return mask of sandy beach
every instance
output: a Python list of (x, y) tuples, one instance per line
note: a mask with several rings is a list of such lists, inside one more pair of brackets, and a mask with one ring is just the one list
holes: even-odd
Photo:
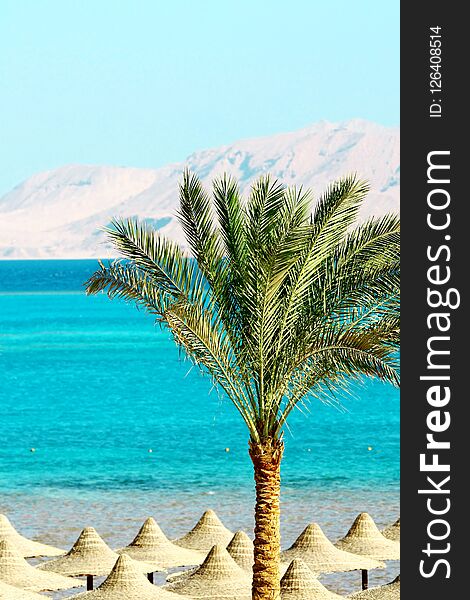
[[(146, 495), (125, 492), (91, 502), (87, 497), (64, 500), (16, 496), (14, 506), (11, 498), (0, 500), (0, 511), (7, 513), (11, 521), (23, 535), (68, 550), (76, 539), (83, 527), (92, 525), (111, 548), (117, 549), (131, 542), (145, 519), (149, 516), (153, 516), (170, 539), (176, 539), (188, 532), (207, 508), (212, 507), (226, 526), (233, 531), (242, 529), (252, 538), (253, 520), (248, 497), (241, 497), (235, 492), (223, 494), (202, 494), (190, 504), (182, 498), (165, 503), (155, 494)], [(282, 547), (287, 549), (309, 522), (317, 521), (329, 539), (334, 542), (345, 534), (360, 511), (368, 511), (373, 517), (380, 530), (395, 521), (399, 513), (398, 497), (395, 492), (381, 493), (381, 500), (374, 494), (353, 492), (340, 494), (318, 490), (317, 494), (292, 492), (287, 489), (283, 493)], [(330, 590), (344, 595), (361, 590), (361, 575), (359, 571), (322, 575), (319, 580)], [(385, 568), (369, 572), (370, 586), (381, 585), (392, 581), (400, 572), (399, 561), (388, 561)], [(82, 590), (67, 590), (44, 595), (56, 600), (71, 597)], [(165, 574), (155, 573), (155, 584), (164, 584)], [(105, 578), (96, 577), (95, 586)], [(170, 569), (169, 573), (181, 570), (181, 568)], [(31, 560), (31, 564), (37, 564), (40, 560)]]

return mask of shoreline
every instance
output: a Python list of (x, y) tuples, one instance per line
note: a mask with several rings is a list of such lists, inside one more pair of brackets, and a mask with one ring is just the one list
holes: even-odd
[[(32, 494), (18, 491), (0, 494), (0, 513), (6, 514), (15, 527), (24, 535), (55, 546), (66, 548), (70, 547), (83, 527), (93, 526), (112, 547), (122, 547), (131, 541), (146, 518), (152, 515), (170, 540), (175, 539), (184, 534), (190, 529), (205, 510), (212, 508), (226, 526), (233, 531), (241, 529), (249, 533), (253, 530), (254, 489), (247, 487), (236, 491), (220, 490), (208, 493), (196, 488), (192, 493), (169, 494), (157, 489), (152, 492), (127, 490), (81, 495), (79, 491), (50, 495)], [(399, 517), (399, 490), (371, 489), (370, 487), (359, 490), (327, 490), (307, 488), (289, 493), (281, 493), (281, 530), (283, 545), (290, 545), (309, 522), (318, 522), (328, 537), (333, 540), (344, 535), (359, 512), (368, 512), (381, 530)]]

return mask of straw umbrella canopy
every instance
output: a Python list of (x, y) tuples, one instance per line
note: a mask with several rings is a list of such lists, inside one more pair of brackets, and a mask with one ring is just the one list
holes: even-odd
[(111, 572), (105, 581), (94, 590), (74, 596), (74, 599), (99, 600), (178, 600), (179, 596), (151, 584), (138, 568), (136, 568), (136, 562), (123, 553), (118, 558)]
[(182, 595), (189, 596), (194, 599), (204, 599), (215, 598), (219, 600), (251, 600), (251, 587), (252, 579), (250, 575), (237, 565), (222, 545), (215, 545), (210, 551), (203, 563), (200, 567), (179, 577), (165, 586), (166, 590), (175, 592)]
[(281, 553), (281, 559), (284, 561), (290, 561), (295, 558), (301, 558), (315, 574), (339, 572), (357, 570), (367, 570), (377, 568), (383, 568), (385, 565), (379, 561), (341, 550), (335, 547), (327, 538), (318, 524), (312, 523), (307, 526), (290, 548)]
[(23, 590), (19, 588), (13, 586), (0, 581), (0, 600), (44, 600), (45, 596), (38, 594), (34, 592)]
[(134, 559), (158, 564), (162, 570), (164, 569), (181, 566), (200, 565), (204, 558), (204, 554), (199, 552), (178, 546), (170, 541), (165, 535), (154, 519), (150, 517), (145, 522), (132, 542), (127, 547), (116, 550), (118, 554), (125, 553), (129, 556)]
[(229, 554), (240, 567), (245, 570), (251, 572), (254, 562), (254, 547), (252, 541), (244, 531), (237, 531), (227, 546), (227, 550)]
[(65, 550), (28, 539), (17, 532), (5, 515), (0, 514), (0, 540), (6, 540), (10, 541), (24, 558), (31, 558), (45, 556), (58, 556), (64, 554)]
[[(244, 531), (240, 531), (236, 532), (226, 548), (229, 554), (240, 567), (251, 574), (254, 561), (254, 552), (253, 543)], [(198, 567), (172, 573), (166, 578), (167, 582), (173, 582), (182, 576), (186, 576), (196, 571)]]
[[(98, 576), (108, 575), (114, 566), (119, 555), (110, 548), (99, 535), (93, 527), (87, 527), (81, 532), (79, 537), (72, 547), (70, 551), (63, 556), (41, 564), (38, 569), (55, 572), (70, 576), (83, 576), (87, 575)], [(139, 561), (134, 561), (141, 573), (149, 573), (158, 569), (157, 565)]]
[(25, 590), (37, 592), (42, 591), (53, 591), (83, 586), (83, 582), (79, 580), (68, 577), (55, 573), (46, 573), (28, 564), (21, 554), (17, 550), (13, 544), (7, 540), (2, 540), (0, 543), (0, 579), (3, 583), (11, 585)]
[[(254, 559), (253, 552), (253, 543), (244, 531), (237, 531), (227, 546), (227, 551), (240, 568), (252, 574)], [(172, 582), (184, 575), (188, 575), (195, 572), (198, 567), (186, 570), (173, 573), (166, 578), (167, 582)]]
[(224, 526), (213, 510), (206, 510), (192, 530), (182, 537), (175, 541), (177, 545), (183, 547), (206, 553), (215, 545), (220, 544), (225, 547), (230, 541), (234, 534)]
[(373, 588), (372, 588), (353, 594), (348, 597), (355, 600), (400, 600), (400, 575), (394, 581), (388, 584)]
[(335, 544), (336, 547), (342, 550), (369, 557), (379, 561), (384, 560), (398, 560), (400, 557), (400, 547), (399, 543), (388, 539), (380, 532), (369, 514), (364, 512), (359, 514), (346, 535)]
[(400, 541), (400, 518), (398, 518), (395, 522), (384, 529), (381, 532), (387, 539), (398, 542)]
[(297, 558), (292, 560), (281, 580), (281, 600), (339, 600), (345, 598), (330, 591), (322, 585), (314, 575), (310, 568), (301, 559)]
[[(92, 527), (88, 527), (83, 529), (79, 537), (70, 550), (63, 556), (54, 560), (39, 565), (38, 568), (43, 570), (57, 572), (64, 575), (81, 576), (87, 576), (87, 590), (93, 590), (93, 577), (98, 576), (108, 575), (114, 566), (119, 555), (110, 548)], [(136, 561), (136, 567), (143, 573), (152, 573), (160, 568), (158, 565), (140, 561)]]

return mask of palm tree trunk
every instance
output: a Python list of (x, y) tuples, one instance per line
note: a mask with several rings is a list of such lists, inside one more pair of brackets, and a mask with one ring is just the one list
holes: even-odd
[(283, 441), (270, 439), (260, 444), (250, 441), (249, 451), (254, 467), (254, 475), (256, 487), (255, 529), (253, 578), (252, 589), (252, 600), (278, 600), (280, 595), (280, 466), (283, 453)]

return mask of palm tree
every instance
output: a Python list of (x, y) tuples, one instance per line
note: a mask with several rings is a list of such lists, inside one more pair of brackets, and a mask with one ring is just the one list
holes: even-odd
[(397, 348), (399, 337), (399, 218), (390, 214), (355, 225), (359, 209), (369, 186), (352, 175), (332, 184), (312, 209), (312, 193), (284, 186), (264, 175), (253, 185), (249, 198), (243, 202), (236, 181), (226, 175), (214, 181), (212, 195), (207, 194), (198, 178), (186, 170), (180, 188), (180, 220), (190, 254), (146, 225), (133, 220), (115, 220), (107, 230), (108, 237), (123, 258), (101, 266), (86, 283), (88, 295), (105, 290), (110, 298), (123, 298), (145, 308), (171, 333), (175, 341), (201, 370), (209, 374), (218, 389), (232, 401), (245, 423), (249, 434), (249, 453), (253, 463), (256, 492), (253, 582), (253, 600), (279, 599), (280, 511), (280, 466), (283, 453), (283, 431), (290, 413), (312, 396), (325, 400), (333, 398), (355, 378), (370, 375), (398, 385)]

